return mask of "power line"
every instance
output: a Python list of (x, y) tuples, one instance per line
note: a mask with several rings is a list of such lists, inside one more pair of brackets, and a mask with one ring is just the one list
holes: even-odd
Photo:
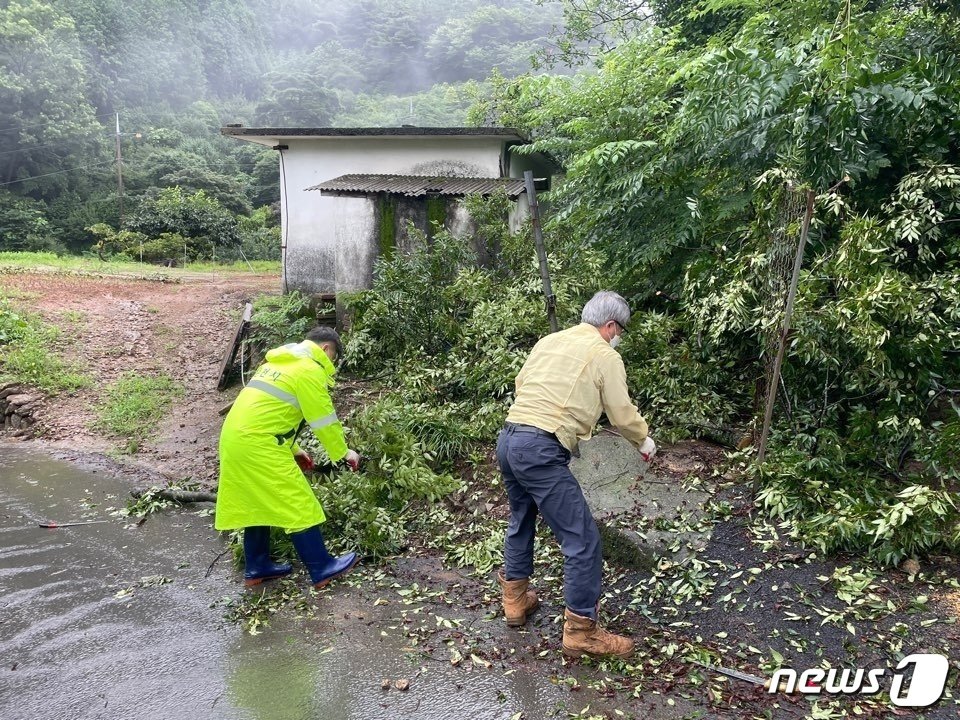
[[(42, 123), (38, 123), (27, 125), (10, 126), (0, 129), (0, 133), (16, 131), (29, 128), (40, 127), (55, 124), (59, 124), (63, 122), (63, 120), (55, 120), (53, 121), (49, 121)], [(106, 117), (111, 117), (115, 114), (111, 112), (112, 113), (107, 113), (93, 116), (93, 119), (98, 119)]]
[(80, 136), (76, 136), (72, 138), (64, 139), (54, 142), (17, 148), (12, 150), (4, 151), (0, 152), (0, 156), (23, 152), (27, 152), (43, 148), (61, 145), (98, 137), (108, 137), (98, 133), (93, 135)]
[(0, 183), (0, 187), (13, 184), (19, 183), (74, 171), (77, 170), (84, 170), (107, 164), (111, 164), (115, 161), (111, 159), (84, 166), (76, 167), (44, 174), (23, 178), (2, 183)]

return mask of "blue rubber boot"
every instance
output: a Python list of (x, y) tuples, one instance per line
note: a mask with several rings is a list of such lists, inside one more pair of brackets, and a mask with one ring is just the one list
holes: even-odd
[(289, 535), (296, 550), (311, 576), (314, 588), (319, 589), (327, 585), (332, 579), (345, 574), (354, 567), (358, 559), (356, 553), (352, 552), (335, 558), (327, 551), (323, 537), (318, 525), (306, 530)]
[(247, 587), (258, 585), (265, 581), (285, 576), (292, 571), (292, 565), (273, 563), (270, 558), (270, 528), (265, 526), (253, 526), (244, 528), (243, 537), (243, 543), (245, 563), (244, 582)]

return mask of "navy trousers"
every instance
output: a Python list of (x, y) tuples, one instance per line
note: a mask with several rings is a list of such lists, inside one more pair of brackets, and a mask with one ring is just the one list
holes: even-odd
[(508, 425), (500, 433), (497, 444), (497, 457), (508, 495), (511, 514), (505, 540), (505, 575), (508, 580), (527, 578), (532, 574), (535, 530), (538, 510), (560, 544), (564, 559), (564, 595), (566, 606), (576, 614), (595, 619), (601, 587), (602, 555), (599, 531), (578, 482), (569, 470), (570, 453), (553, 437), (534, 433), (522, 427), (516, 428)]

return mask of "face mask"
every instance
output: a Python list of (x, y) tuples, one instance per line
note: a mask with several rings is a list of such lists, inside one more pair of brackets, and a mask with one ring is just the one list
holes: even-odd
[(610, 347), (614, 349), (620, 344), (621, 339), (619, 335), (614, 335), (611, 339), (609, 343)]

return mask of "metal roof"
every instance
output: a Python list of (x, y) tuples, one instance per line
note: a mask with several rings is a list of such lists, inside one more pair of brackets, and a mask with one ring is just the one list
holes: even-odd
[[(453, 196), (474, 195), (489, 195), (502, 188), (510, 198), (515, 198), (525, 191), (523, 178), (470, 178), (377, 174), (347, 174), (308, 188), (306, 190), (320, 190), (323, 195), (366, 195), (379, 193), (396, 194), (411, 197), (418, 197), (430, 194)], [(542, 184), (538, 182), (537, 186), (539, 190)]]
[(302, 137), (322, 138), (379, 137), (433, 137), (437, 136), (456, 137), (495, 137), (526, 144), (527, 140), (517, 129), (500, 127), (425, 127), (417, 126), (383, 127), (288, 127), (284, 128), (250, 127), (235, 124), (221, 127), (221, 134), (226, 136), (287, 138)]

